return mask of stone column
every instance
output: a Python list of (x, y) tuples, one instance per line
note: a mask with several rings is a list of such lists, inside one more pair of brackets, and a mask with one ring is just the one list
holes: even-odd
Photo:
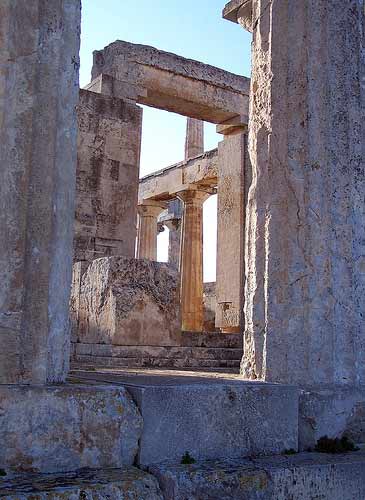
[(204, 153), (204, 122), (200, 120), (192, 118), (187, 118), (186, 140), (185, 143), (185, 160), (198, 156)]
[(166, 209), (166, 205), (160, 202), (146, 201), (138, 206), (138, 213), (139, 217), (138, 228), (137, 251), (137, 258), (140, 259), (144, 258), (153, 261), (157, 261), (157, 238), (158, 230), (157, 226), (158, 218), (162, 211)]
[(169, 235), (168, 258), (168, 263), (178, 271), (180, 264), (180, 258), (181, 236), (181, 219), (175, 218), (165, 221), (164, 223), (169, 230)]
[(204, 318), (203, 309), (203, 202), (210, 196), (210, 192), (198, 190), (191, 188), (177, 193), (178, 198), (183, 201), (184, 205), (180, 264), (181, 282), (181, 305), (182, 327), (182, 331), (202, 331)]
[(43, 384), (63, 381), (67, 373), (69, 358), (69, 301), (72, 265), (72, 250), (76, 156), (76, 107), (78, 99), (79, 40), (80, 30), (80, 2), (76, 0), (31, 0), (1, 0), (0, 9), (0, 217), (0, 384)]
[(243, 330), (244, 323), (243, 314), (244, 299), (245, 217), (248, 189), (251, 179), (250, 164), (247, 153), (247, 142), (248, 138), (247, 129), (242, 128), (232, 135), (225, 135), (224, 140), (218, 144), (218, 184), (217, 188), (218, 196), (217, 221), (217, 266), (216, 289), (216, 313), (215, 326), (225, 333), (238, 332)]
[(365, 147), (365, 115), (364, 6), (363, 1), (292, 0), (254, 0), (253, 5), (253, 62), (250, 116), (250, 154), (253, 170), (253, 183), (249, 194), (246, 308), (246, 329), (242, 372), (246, 378), (314, 385), (332, 384), (347, 385), (365, 383), (365, 178), (364, 169)]

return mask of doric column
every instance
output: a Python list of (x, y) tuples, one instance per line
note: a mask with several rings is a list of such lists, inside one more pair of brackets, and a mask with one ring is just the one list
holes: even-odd
[(80, 30), (80, 1), (45, 0), (1, 0), (0, 12), (0, 194), (0, 384), (16, 383), (43, 384), (63, 381), (67, 373), (69, 358), (69, 302), (72, 266), (72, 251), (76, 157), (76, 107), (78, 100), (79, 36)]
[(186, 138), (185, 145), (185, 160), (192, 158), (204, 153), (204, 123), (203, 121), (191, 118), (187, 118)]
[(182, 238), (180, 262), (181, 284), (181, 302), (182, 330), (187, 331), (203, 331), (203, 202), (210, 196), (210, 192), (198, 190), (191, 188), (177, 193), (178, 198), (183, 201), (184, 205), (182, 232)]
[(248, 250), (246, 276), (246, 330), (242, 370), (245, 377), (300, 384), (357, 384), (365, 382), (365, 245), (365, 180), (364, 171), (365, 143), (364, 36), (365, 30), (363, 1), (323, 0), (253, 0), (252, 4), (253, 48), (249, 134), (253, 179), (250, 191), (247, 224)]
[(138, 206), (138, 228), (137, 251), (137, 258), (141, 259), (144, 258), (153, 261), (157, 261), (157, 240), (158, 230), (157, 223), (160, 213), (166, 208), (166, 204), (161, 202), (147, 201)]

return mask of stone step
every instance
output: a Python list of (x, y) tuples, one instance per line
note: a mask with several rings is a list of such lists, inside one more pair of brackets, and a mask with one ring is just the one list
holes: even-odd
[(158, 480), (165, 499), (181, 500), (190, 499), (261, 500), (312, 500), (316, 499), (327, 500), (365, 500), (365, 454), (357, 452), (341, 456), (312, 453), (306, 453), (289, 456), (277, 456), (268, 458), (232, 460), (201, 462), (188, 466), (180, 465), (175, 466), (167, 465), (153, 466), (148, 469)]
[(134, 467), (127, 467), (122, 469), (90, 470), (81, 470), (69, 473), (57, 474), (28, 474), (12, 479), (0, 478), (0, 497), (6, 500), (46, 500), (87, 499), (100, 500), (132, 498), (142, 500), (164, 500), (156, 479), (150, 474)]
[(199, 376), (185, 375), (181, 372), (175, 376), (171, 372), (164, 374), (145, 371), (139, 375), (116, 370), (104, 370), (89, 372), (80, 370), (72, 373), (77, 382), (83, 379), (88, 383), (111, 383), (115, 385), (123, 385), (130, 392), (140, 411), (143, 419), (143, 430), (140, 442), (138, 463), (143, 466), (164, 462), (179, 463), (187, 450), (196, 460), (208, 460), (272, 454), (278, 454), (287, 449), (298, 449), (298, 389), (293, 386), (260, 382), (245, 381), (233, 376)]
[(76, 346), (76, 355), (87, 355), (102, 356), (122, 358), (154, 358), (177, 359), (185, 359), (214, 360), (236, 360), (240, 361), (242, 357), (242, 350), (237, 348), (195, 347), (155, 346), (123, 346), (95, 344), (84, 344), (78, 343)]
[(219, 332), (182, 332), (182, 346), (191, 347), (201, 347), (224, 348), (236, 348), (242, 350), (243, 346), (243, 333), (226, 334)]
[(126, 358), (106, 356), (82, 355), (76, 355), (73, 362), (73, 366), (84, 365), (105, 367), (126, 368), (152, 368), (179, 369), (211, 370), (218, 371), (239, 372), (240, 360), (213, 360), (190, 358), (192, 359), (181, 359), (153, 357), (141, 358), (143, 357), (130, 357)]
[(157, 368), (174, 369), (213, 370), (217, 371), (222, 370), (238, 373), (242, 356), (242, 349), (236, 348), (199, 347), (153, 346), (122, 346), (99, 344), (92, 344), (78, 343), (74, 345), (73, 363), (77, 365), (92, 365), (108, 367), (134, 368)]

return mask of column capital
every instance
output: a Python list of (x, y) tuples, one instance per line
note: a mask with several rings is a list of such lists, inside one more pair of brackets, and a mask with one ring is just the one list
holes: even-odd
[(241, 25), (245, 29), (250, 32), (254, 31), (253, 30), (252, 13), (253, 15), (253, 0), (232, 0), (228, 2), (223, 10), (222, 17), (227, 20), (234, 22)]
[(212, 188), (199, 189), (197, 186), (192, 186), (177, 192), (176, 195), (180, 200), (184, 202), (184, 204), (188, 203), (192, 203), (197, 205), (201, 205), (212, 195), (216, 193), (216, 190)]
[(153, 217), (157, 219), (157, 218), (161, 213), (161, 212), (167, 208), (167, 204), (165, 202), (152, 200), (145, 200), (137, 206), (138, 213), (140, 217)]

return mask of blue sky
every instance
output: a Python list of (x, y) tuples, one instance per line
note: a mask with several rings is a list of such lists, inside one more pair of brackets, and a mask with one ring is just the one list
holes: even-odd
[[(149, 45), (225, 69), (234, 73), (250, 76), (250, 53), (251, 35), (237, 25), (221, 19), (221, 13), (225, 0), (83, 0), (82, 23), (80, 83), (82, 87), (89, 82), (93, 50), (98, 50), (118, 39)], [(182, 160), (184, 155), (184, 149), (186, 118), (151, 108), (144, 108), (141, 165), (141, 176)], [(215, 265), (216, 199), (208, 199), (204, 207), (204, 269), (205, 281), (215, 280)], [(215, 148), (221, 137), (216, 134), (214, 125), (205, 124), (205, 150)], [(167, 230), (159, 236), (159, 258), (163, 261), (166, 257)]]

